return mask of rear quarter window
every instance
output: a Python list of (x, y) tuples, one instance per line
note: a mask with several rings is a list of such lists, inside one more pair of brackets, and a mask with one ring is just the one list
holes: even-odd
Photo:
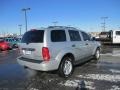
[(43, 43), (44, 34), (44, 30), (35, 30), (33, 31), (29, 31), (24, 34), (22, 39), (21, 42), (24, 43)]
[(66, 37), (65, 30), (52, 30), (51, 33), (51, 41), (54, 42), (62, 42), (66, 41)]

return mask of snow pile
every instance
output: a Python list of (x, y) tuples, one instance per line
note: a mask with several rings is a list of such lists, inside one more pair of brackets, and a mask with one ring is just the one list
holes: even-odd
[(116, 82), (120, 81), (120, 75), (116, 75), (102, 74), (89, 74), (85, 75), (84, 76), (82, 75), (78, 75), (77, 77), (89, 79), (98, 80), (103, 80), (112, 82)]
[[(60, 85), (62, 85), (70, 87), (78, 87), (78, 86), (81, 81), (82, 80), (67, 80), (65, 83), (61, 82)], [(95, 90), (95, 87), (93, 85), (94, 83), (90, 81), (84, 81), (85, 85), (85, 88), (93, 90)]]

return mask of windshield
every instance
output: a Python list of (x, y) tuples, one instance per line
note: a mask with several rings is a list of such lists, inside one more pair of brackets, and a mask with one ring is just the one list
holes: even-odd
[(33, 30), (35, 31), (30, 31), (25, 33), (23, 37), (21, 42), (24, 43), (42, 43), (43, 41), (44, 34), (44, 30)]

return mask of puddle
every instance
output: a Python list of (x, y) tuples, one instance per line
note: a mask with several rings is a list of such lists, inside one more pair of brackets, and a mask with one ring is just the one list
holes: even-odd
[(102, 47), (101, 51), (101, 55), (105, 55), (116, 56), (120, 56), (120, 47), (114, 48), (116, 47), (104, 46), (106, 47)]

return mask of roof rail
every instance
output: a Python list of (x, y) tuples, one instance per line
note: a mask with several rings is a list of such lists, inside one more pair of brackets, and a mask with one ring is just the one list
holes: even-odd
[(66, 26), (64, 26), (48, 26), (48, 28), (62, 28)]
[(65, 26), (50, 26), (47, 28), (68, 28), (77, 29), (75, 27), (71, 27)]

